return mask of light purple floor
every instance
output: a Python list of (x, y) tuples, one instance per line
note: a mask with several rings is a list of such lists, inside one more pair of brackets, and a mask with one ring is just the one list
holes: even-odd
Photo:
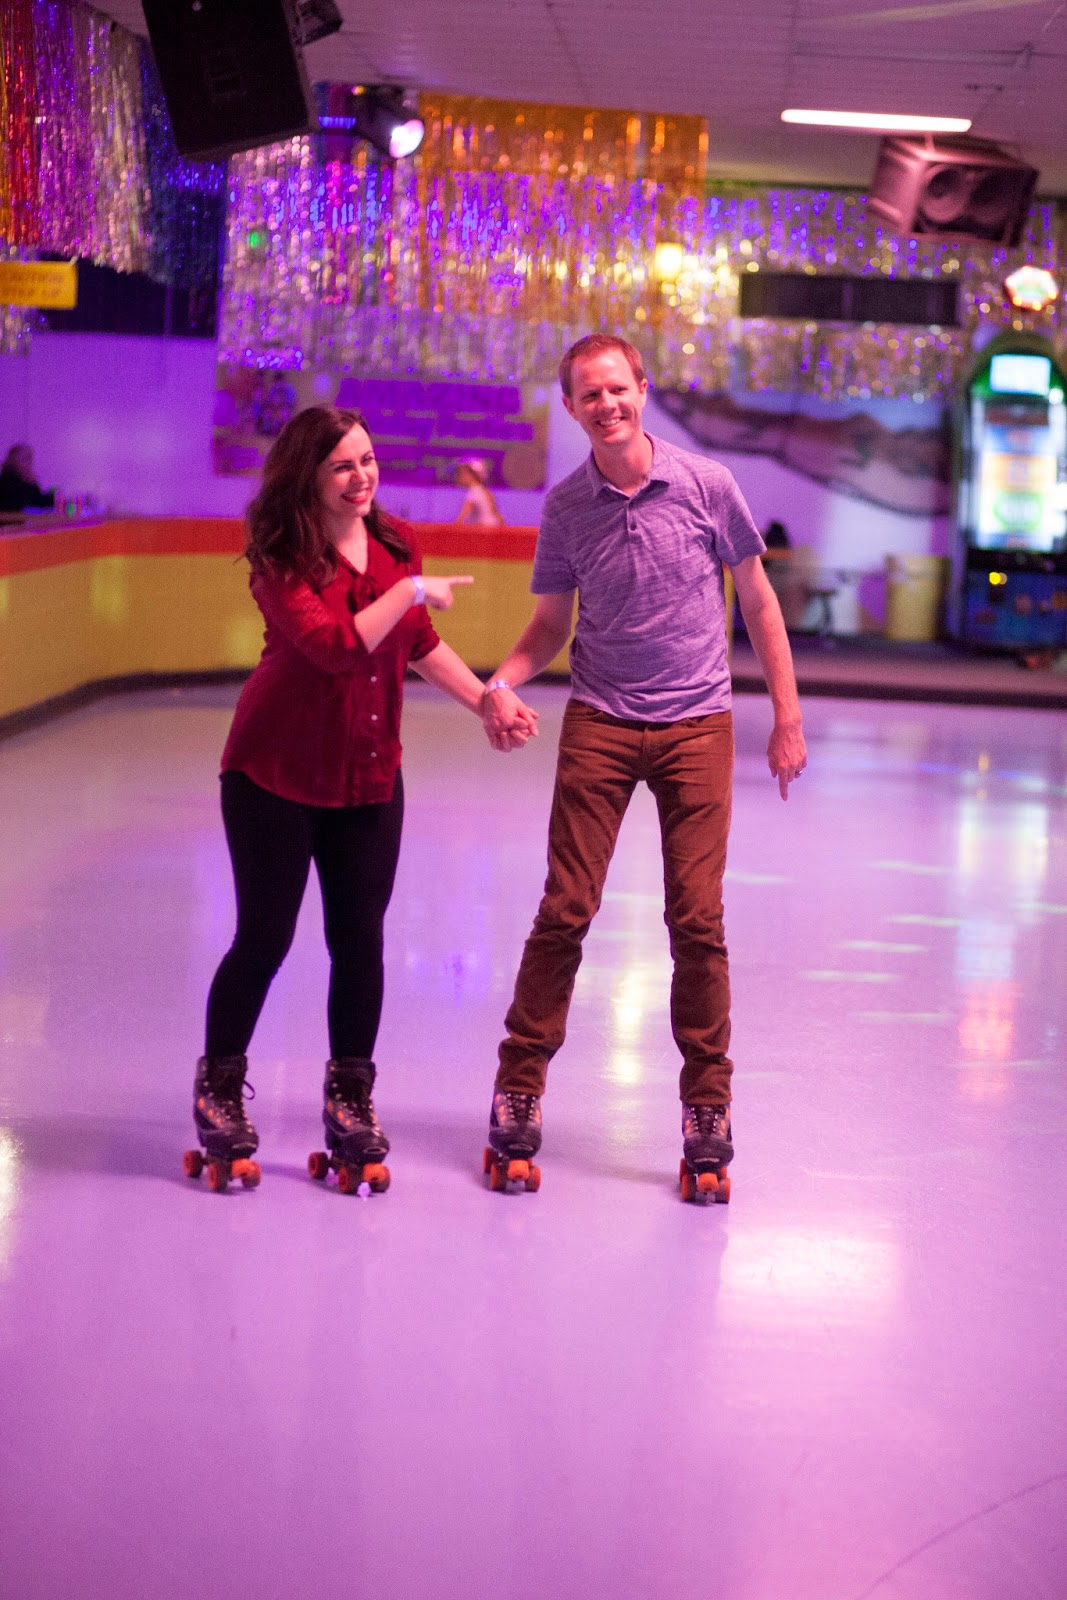
[(220, 1198), (181, 1176), (204, 994), (231, 931), (231, 895), (214, 778), (232, 696), (203, 692), (112, 700), (0, 746), (0, 1597), (4, 1600), (176, 1600), (194, 1593), (340, 1600), (1064, 1600), (1067, 1581), (1067, 718), (1057, 713), (810, 701), (811, 769), (783, 807), (762, 765), (767, 703), (738, 699), (739, 760), (727, 908), (734, 974), (737, 1156), (730, 1207), (686, 1207), (677, 1198), (678, 1116), (654, 812), (643, 790), (627, 822), (578, 983), (568, 1043), (552, 1068), (540, 1195), (488, 1195), (478, 1169), (500, 1022), (543, 875), (546, 810), (563, 691), (534, 691), (545, 731), (537, 746), (505, 758), (492, 754), (471, 717), (418, 687), (406, 717), (408, 817), (400, 877), (387, 928), (389, 964), (378, 1107), (393, 1141), (391, 1192), (363, 1201), (311, 1184), (304, 1163), (318, 1141), (325, 974), (315, 891), (251, 1052), (264, 1183)]

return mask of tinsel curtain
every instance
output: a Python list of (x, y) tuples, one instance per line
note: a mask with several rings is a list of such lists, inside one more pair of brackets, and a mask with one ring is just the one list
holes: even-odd
[[(213, 295), (225, 206), (227, 245), (219, 356), (243, 365), (397, 371), (514, 382), (550, 379), (565, 345), (593, 327), (621, 332), (641, 348), (659, 384), (675, 387), (775, 389), (838, 398), (878, 395), (942, 396), (953, 390), (978, 336), (1016, 321), (1061, 341), (1063, 304), (1021, 317), (1004, 300), (1003, 278), (1025, 260), (1064, 276), (1065, 257), (1058, 210), (1050, 202), (1033, 207), (1020, 249), (1010, 253), (977, 243), (899, 238), (872, 224), (860, 193), (730, 186), (706, 180), (707, 134), (701, 120), (422, 95), (427, 138), (416, 159), (393, 166), (355, 143), (349, 161), (324, 164), (316, 140), (302, 139), (234, 158), (227, 169), (179, 160), (148, 46), (91, 9), (67, 0), (4, 0), (0, 8), (0, 129), (0, 250), (73, 255)], [(958, 330), (739, 320), (737, 287), (744, 272), (776, 269), (952, 278), (960, 284), (963, 322)], [(0, 349), (24, 347), (28, 323), (22, 312), (0, 308)], [(660, 245), (674, 247), (665, 268)]]
[[(2, 0), (0, 7), (0, 125), (6, 135), (0, 155), (0, 250), (80, 257), (122, 271), (144, 271), (161, 281), (212, 296), (216, 291), (225, 189), (225, 166), (184, 162), (178, 157), (149, 46), (93, 9), (65, 0)], [(31, 318), (14, 308), (0, 308), (0, 349), (24, 348)]]
[[(716, 184), (703, 179), (707, 140), (698, 119), (659, 119), (423, 95), (427, 140), (415, 160), (392, 166), (358, 145), (350, 162), (322, 164), (309, 138), (233, 158), (219, 356), (227, 362), (292, 368), (308, 364), (381, 373), (411, 372), (512, 382), (550, 380), (566, 344), (593, 328), (623, 333), (641, 349), (662, 387), (775, 389), (836, 399), (877, 395), (934, 398), (951, 393), (980, 333), (1021, 322), (1058, 340), (1064, 324), (1060, 301), (1041, 314), (1022, 317), (1004, 299), (1003, 278), (1024, 260), (1062, 274), (1065, 256), (1054, 204), (1035, 205), (1019, 249), (1009, 252), (973, 241), (901, 238), (874, 224), (861, 194)], [(739, 277), (759, 269), (951, 278), (959, 283), (962, 325), (955, 330), (738, 319)], [(664, 243), (675, 247), (668, 272), (656, 250)]]

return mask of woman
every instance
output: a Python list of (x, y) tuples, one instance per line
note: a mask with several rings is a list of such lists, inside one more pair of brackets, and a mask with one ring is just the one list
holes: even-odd
[[(432, 627), (425, 607), (449, 609), (454, 586), (471, 583), (470, 577), (423, 577), (406, 528), (386, 517), (374, 502), (380, 473), (363, 419), (354, 411), (318, 405), (296, 415), (281, 431), (266, 460), (263, 484), (248, 513), (251, 590), (267, 622), (262, 658), (241, 693), (222, 759), (222, 809), (236, 886), (237, 926), (234, 941), (218, 968), (208, 997), (205, 1052), (196, 1069), (194, 1118), (213, 1187), (224, 1187), (231, 1174), (256, 1183), (258, 1136), (243, 1107), (246, 1051), (271, 981), (290, 947), (312, 860), (320, 878), (330, 970), (324, 1122), (332, 1160), (312, 1158), (312, 1174), (323, 1178), (332, 1164), (344, 1189), (367, 1178), (379, 1189), (388, 1185), (388, 1170), (378, 1165), (390, 1146), (372, 1105), (373, 1051), (380, 1018), (383, 986), (382, 930), (398, 857), (403, 807), (399, 730), (404, 674), (408, 665), (476, 713), (482, 705), (483, 686)], [(204, 1158), (195, 1150), (186, 1156), (186, 1171), (197, 1177)], [(526, 742), (524, 722), (515, 728), (515, 743)]]
[(487, 486), (489, 474), (488, 465), (480, 458), (472, 457), (460, 462), (456, 469), (456, 482), (467, 491), (456, 519), (456, 523), (470, 523), (482, 526), (502, 526), (503, 520), (493, 495)]
[(35, 476), (33, 452), (31, 446), (24, 444), (16, 444), (9, 449), (0, 469), (0, 512), (20, 512), (27, 508), (38, 509), (52, 508), (55, 504), (55, 490), (43, 491)]

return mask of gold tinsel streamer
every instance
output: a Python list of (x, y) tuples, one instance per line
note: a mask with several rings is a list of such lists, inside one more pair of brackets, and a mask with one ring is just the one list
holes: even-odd
[(474, 171), (501, 172), (575, 180), (593, 176), (620, 183), (640, 178), (659, 183), (700, 182), (705, 176), (708, 145), (706, 123), (697, 116), (648, 114), (496, 100), (482, 97), (442, 96), (427, 92), (419, 97), (419, 112), (427, 130), (419, 154), (419, 168), (428, 176)]
[(148, 262), (148, 248), (143, 229), (144, 197), (148, 188), (141, 111), (140, 64), (136, 37), (95, 13), (87, 12), (87, 45), (90, 62), (91, 116), (95, 171), (108, 174), (116, 189), (102, 183), (97, 187), (96, 226), (98, 249), (92, 258), (125, 272), (142, 271)]

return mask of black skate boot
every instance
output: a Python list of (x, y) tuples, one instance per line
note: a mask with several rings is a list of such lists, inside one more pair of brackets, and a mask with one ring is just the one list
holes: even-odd
[(540, 1185), (540, 1168), (530, 1160), (540, 1148), (542, 1136), (541, 1098), (537, 1095), (496, 1090), (493, 1099), (489, 1129), (489, 1144), (483, 1155), (483, 1169), (493, 1190), (509, 1190), (520, 1187), (535, 1193)]
[[(244, 1111), (244, 1095), (247, 1058), (242, 1055), (216, 1058), (203, 1057), (198, 1061), (194, 1085), (194, 1119), (198, 1138), (204, 1150), (188, 1150), (183, 1157), (183, 1167), (187, 1176), (199, 1178), (206, 1165), (209, 1187), (216, 1191), (225, 1190), (231, 1178), (239, 1178), (245, 1188), (257, 1187), (261, 1176), (260, 1164), (250, 1159), (258, 1147), (259, 1135)], [(255, 1093), (248, 1085), (249, 1097)]]
[(371, 1097), (376, 1071), (373, 1062), (360, 1058), (340, 1058), (327, 1062), (323, 1118), (329, 1154), (317, 1151), (308, 1158), (308, 1175), (319, 1181), (325, 1180), (331, 1169), (336, 1172), (338, 1187), (343, 1193), (353, 1192), (365, 1183), (372, 1192), (383, 1192), (389, 1187), (390, 1173), (382, 1161), (391, 1146), (376, 1116)]
[(683, 1104), (682, 1126), (683, 1138), (683, 1158), (680, 1165), (681, 1198), (688, 1201), (729, 1203), (730, 1180), (726, 1169), (734, 1154), (729, 1107)]

